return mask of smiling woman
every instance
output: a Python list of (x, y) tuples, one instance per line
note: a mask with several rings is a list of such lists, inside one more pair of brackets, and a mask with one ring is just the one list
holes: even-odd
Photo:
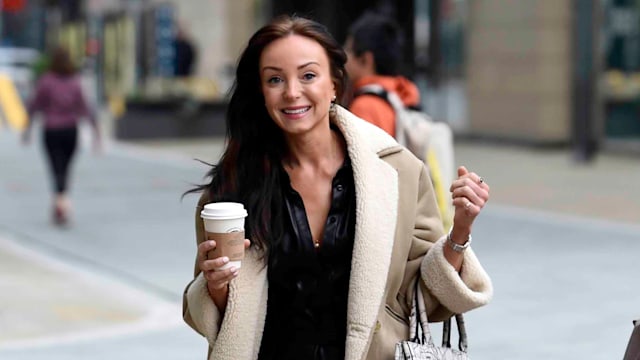
[[(408, 320), (416, 282), (423, 295), (430, 320), (437, 321), (488, 303), (492, 293), (491, 283), (469, 246), (471, 225), (489, 197), (489, 186), (476, 175), (461, 167), (458, 179), (452, 186), (456, 214), (450, 236), (444, 234), (429, 177), (423, 163), (380, 129), (354, 116), (339, 105), (346, 81), (344, 51), (321, 24), (307, 19), (287, 16), (273, 20), (253, 35), (239, 62), (227, 116), (227, 145), (220, 162), (209, 171), (210, 182), (188, 192), (202, 192), (196, 211), (197, 252), (194, 279), (185, 290), (183, 314), (186, 322), (209, 341), (209, 359), (392, 359), (396, 343), (409, 337)], [(222, 201), (241, 202), (249, 212), (245, 224), (247, 252), (240, 268), (215, 271), (230, 260), (226, 257), (208, 258), (207, 254), (216, 247), (216, 240), (205, 240), (205, 230), (199, 214), (204, 204)]]

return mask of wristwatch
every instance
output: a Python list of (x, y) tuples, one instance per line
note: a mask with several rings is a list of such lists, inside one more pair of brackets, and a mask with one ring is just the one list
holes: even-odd
[(469, 233), (469, 235), (466, 242), (462, 245), (457, 243), (452, 240), (451, 236), (451, 232), (450, 230), (447, 236), (447, 242), (452, 249), (456, 252), (461, 253), (465, 251), (470, 245), (472, 241), (472, 237)]

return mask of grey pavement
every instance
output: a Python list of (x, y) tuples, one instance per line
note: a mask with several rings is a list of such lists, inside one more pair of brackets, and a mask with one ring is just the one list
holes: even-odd
[[(75, 207), (74, 224), (62, 231), (49, 224), (49, 195), (39, 144), (26, 149), (19, 145), (15, 134), (0, 130), (0, 310), (0, 359), (204, 359), (207, 344), (180, 320), (180, 298), (183, 287), (190, 279), (195, 249), (193, 234), (194, 196), (180, 200), (180, 194), (201, 179), (207, 168), (192, 158), (214, 162), (221, 152), (222, 139), (110, 143), (103, 155), (95, 156), (84, 146), (73, 170), (72, 197)], [(494, 281), (495, 295), (492, 303), (466, 315), (472, 359), (621, 359), (631, 328), (631, 319), (640, 317), (640, 289), (637, 284), (640, 273), (636, 263), (640, 248), (640, 195), (636, 188), (640, 175), (639, 159), (609, 155), (599, 156), (595, 164), (583, 166), (572, 163), (567, 151), (534, 151), (524, 148), (460, 142), (456, 147), (456, 160), (482, 175), (492, 187), (492, 198), (474, 228), (474, 249)]]
[(0, 359), (135, 359), (146, 358), (169, 359), (200, 359), (206, 352), (206, 342), (182, 323), (180, 305), (182, 289), (191, 277), (195, 250), (193, 223), (195, 199), (190, 196), (181, 201), (180, 196), (192, 183), (200, 180), (205, 169), (197, 163), (182, 163), (157, 156), (152, 159), (129, 151), (109, 147), (102, 155), (93, 156), (85, 145), (75, 163), (72, 196), (75, 210), (73, 225), (64, 230), (51, 226), (49, 188), (38, 140), (27, 149), (19, 145), (17, 135), (0, 131), (0, 226), (0, 282), (3, 290), (0, 295)]

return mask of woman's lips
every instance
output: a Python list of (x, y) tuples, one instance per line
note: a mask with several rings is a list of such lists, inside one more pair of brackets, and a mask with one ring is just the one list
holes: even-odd
[(286, 116), (289, 118), (295, 119), (303, 117), (309, 111), (311, 107), (309, 106), (305, 106), (303, 107), (299, 107), (282, 109), (281, 112)]

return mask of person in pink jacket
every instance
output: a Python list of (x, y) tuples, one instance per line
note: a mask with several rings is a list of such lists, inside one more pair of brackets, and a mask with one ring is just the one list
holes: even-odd
[(68, 223), (71, 206), (67, 195), (68, 187), (69, 169), (76, 150), (78, 131), (78, 124), (81, 118), (85, 118), (89, 120), (94, 130), (94, 146), (96, 150), (100, 148), (100, 133), (94, 113), (89, 107), (86, 100), (70, 56), (66, 49), (59, 47), (52, 52), (50, 68), (37, 82), (35, 93), (28, 105), (29, 123), (23, 135), (23, 142), (26, 146), (30, 141), (32, 122), (35, 113), (42, 113), (44, 131), (43, 136), (44, 147), (48, 162), (50, 175), (53, 186), (53, 219), (55, 224), (64, 225)]

